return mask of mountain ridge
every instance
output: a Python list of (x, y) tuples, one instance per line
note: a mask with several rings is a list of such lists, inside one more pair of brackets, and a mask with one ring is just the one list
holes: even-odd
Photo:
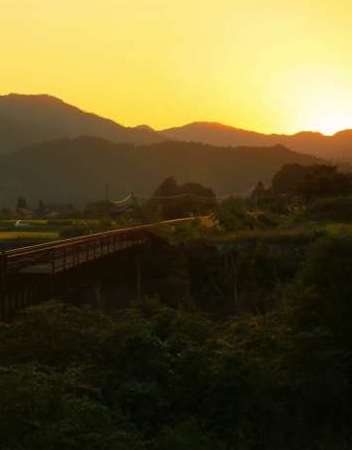
[(293, 133), (281, 133), (275, 132), (269, 133), (261, 132), (231, 125), (216, 121), (207, 121), (205, 120), (201, 121), (194, 121), (186, 123), (178, 126), (162, 129), (157, 130), (162, 133), (166, 133), (173, 130), (178, 130), (196, 126), (223, 129), (227, 129), (235, 131), (259, 135), (269, 137), (276, 136), (280, 136), (291, 137), (299, 135), (316, 135), (326, 137), (332, 137), (345, 132), (352, 132), (352, 128), (350, 129), (342, 129), (331, 135), (329, 134), (325, 134), (319, 131), (315, 130), (303, 130)]
[(120, 144), (96, 137), (82, 137), (56, 140), (32, 145), (26, 148), (0, 157), (0, 205), (13, 206), (18, 196), (25, 196), (31, 205), (41, 200), (51, 202), (66, 202), (81, 205), (87, 202), (104, 198), (105, 186), (109, 183), (111, 195), (118, 199), (130, 191), (148, 197), (166, 177), (175, 176), (180, 183), (197, 182), (212, 189), (220, 196), (235, 193), (248, 193), (259, 180), (269, 184), (274, 173), (285, 164), (294, 163), (308, 165), (321, 162), (313, 157), (294, 152), (282, 146), (275, 146), (267, 148), (252, 147), (225, 148), (196, 143), (178, 142), (162, 142), (146, 145)]
[(207, 143), (216, 146), (226, 146), (235, 147), (239, 145), (262, 146), (272, 146), (278, 144), (283, 145), (295, 151), (334, 161), (352, 161), (352, 129), (342, 130), (331, 136), (315, 131), (303, 131), (292, 134), (266, 134), (234, 127), (216, 122), (202, 122), (194, 122), (178, 127), (171, 128), (159, 131), (167, 138), (191, 142), (196, 142)]
[(71, 105), (58, 98), (46, 94), (24, 95), (11, 93), (7, 95), (0, 96), (0, 153), (8, 153), (36, 143), (63, 138), (74, 138), (83, 135), (98, 136), (118, 143), (125, 142), (138, 145), (159, 142), (166, 139), (151, 129), (141, 128), (125, 127), (109, 119), (104, 118)]
[(64, 138), (75, 138), (81, 136), (96, 136), (117, 143), (130, 143), (136, 145), (148, 145), (160, 142), (173, 140), (191, 142), (197, 142), (219, 147), (257, 146), (262, 147), (271, 147), (275, 145), (283, 145), (297, 152), (308, 154), (335, 162), (343, 161), (352, 162), (352, 129), (342, 130), (331, 136), (315, 131), (303, 131), (292, 134), (281, 134), (275, 133), (267, 134), (226, 125), (219, 122), (203, 121), (197, 121), (180, 126), (157, 131), (145, 123), (134, 127), (126, 127), (112, 120), (90, 112), (86, 112), (76, 106), (71, 105), (59, 98), (46, 94), (37, 94), (27, 95), (11, 93), (0, 97), (0, 154), (8, 153), (33, 144)]

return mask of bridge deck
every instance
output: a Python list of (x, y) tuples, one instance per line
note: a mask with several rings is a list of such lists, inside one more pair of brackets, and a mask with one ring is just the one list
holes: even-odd
[(136, 246), (141, 245), (150, 239), (150, 233), (157, 227), (161, 225), (175, 225), (194, 221), (202, 218), (196, 218), (192, 217), (165, 221), (151, 224), (136, 226), (83, 236), (40, 244), (8, 251), (2, 253), (0, 268), (0, 274), (2, 279), (6, 274), (18, 273), (53, 274), (71, 269), (87, 262), (99, 259), (122, 250)]

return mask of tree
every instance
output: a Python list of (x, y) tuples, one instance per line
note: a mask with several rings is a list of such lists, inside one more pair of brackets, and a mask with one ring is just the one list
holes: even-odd
[(173, 177), (169, 177), (165, 179), (155, 191), (153, 195), (153, 197), (165, 197), (177, 195), (179, 187), (178, 186), (175, 178)]
[(46, 209), (44, 202), (41, 199), (40, 201), (39, 199), (38, 206), (36, 213), (40, 216), (41, 216), (45, 215)]
[(212, 189), (205, 187), (198, 183), (190, 182), (182, 185), (178, 185), (174, 177), (169, 177), (161, 183), (161, 184), (155, 191), (149, 203), (148, 207), (154, 206), (153, 207), (160, 210), (161, 217), (165, 219), (181, 218), (191, 214), (198, 215), (209, 213), (215, 206), (216, 202), (216, 198)]
[(253, 190), (251, 194), (251, 198), (256, 202), (266, 195), (267, 195), (267, 191), (262, 181), (259, 181)]
[(17, 200), (17, 205), (16, 209), (19, 210), (24, 209), (28, 209), (27, 201), (26, 201), (25, 197), (21, 196), (19, 196)]
[(241, 229), (245, 229), (252, 228), (252, 222), (248, 213), (244, 199), (231, 197), (226, 199), (218, 206), (216, 214), (219, 221), (219, 223), (223, 230), (228, 231), (235, 231)]
[(312, 323), (325, 325), (337, 334), (342, 336), (351, 342), (352, 336), (350, 324), (350, 319), (352, 312), (351, 294), (352, 290), (352, 237), (347, 235), (338, 235), (336, 236), (322, 238), (315, 242), (308, 253), (306, 261), (298, 277), (298, 284), (295, 288), (299, 298), (295, 302), (300, 312), (299, 316)]
[(298, 164), (289, 164), (283, 166), (274, 176), (272, 182), (272, 189), (275, 194), (297, 195), (309, 200), (313, 198), (336, 195), (344, 195), (352, 193), (352, 175), (338, 172), (337, 167), (328, 165), (319, 164), (311, 166), (302, 166)]

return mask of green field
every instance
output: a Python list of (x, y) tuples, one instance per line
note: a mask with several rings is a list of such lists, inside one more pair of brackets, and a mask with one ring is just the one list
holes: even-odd
[(24, 245), (46, 242), (54, 240), (67, 238), (107, 230), (106, 225), (97, 219), (87, 219), (89, 220), (75, 219), (33, 220), (24, 220), (20, 226), (16, 227), (16, 220), (11, 219), (0, 220), (0, 245), (6, 248), (17, 247)]
[(33, 231), (0, 231), (0, 241), (13, 241), (17, 240), (32, 241), (47, 241), (51, 240), (58, 239), (60, 233), (53, 231), (37, 231), (39, 232)]

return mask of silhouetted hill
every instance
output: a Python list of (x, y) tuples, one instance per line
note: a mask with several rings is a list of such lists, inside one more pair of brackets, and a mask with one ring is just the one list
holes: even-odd
[(266, 148), (254, 148), (248, 147), (232, 148), (214, 147), (202, 144), (179, 142), (166, 142), (143, 146), (136, 146), (129, 144), (117, 144), (99, 138), (81, 137), (73, 139), (64, 139), (40, 144), (0, 157), (0, 205), (13, 204), (19, 195), (24, 195), (32, 205), (39, 200), (80, 203), (104, 198), (105, 186), (109, 183), (111, 196), (117, 198), (129, 192), (149, 196), (158, 185), (168, 176), (175, 176), (180, 183), (194, 181), (213, 188), (218, 195), (247, 192), (260, 180), (269, 183), (274, 173), (285, 163), (314, 164), (317, 160), (312, 157), (296, 153), (281, 146)]
[(84, 112), (77, 108), (67, 104), (57, 98), (45, 95), (25, 95), (12, 94), (0, 97), (0, 153), (6, 153), (34, 143), (63, 138), (74, 138), (83, 135), (96, 136), (116, 142), (125, 142), (137, 144), (148, 144), (164, 140), (158, 133), (147, 127), (127, 128), (107, 119), (102, 118), (96, 115)]
[(142, 145), (174, 140), (200, 143), (223, 147), (231, 146), (270, 147), (277, 145), (282, 145), (295, 151), (317, 156), (328, 160), (352, 162), (352, 130), (341, 131), (333, 136), (328, 136), (315, 132), (301, 132), (293, 135), (265, 134), (236, 128), (213, 122), (196, 122), (180, 127), (172, 128), (158, 132), (147, 125), (142, 125), (135, 127), (125, 127), (107, 119), (85, 112), (54, 97), (46, 95), (28, 95), (11, 94), (0, 97), (0, 154), (7, 153), (42, 142), (65, 138), (74, 138), (82, 136), (99, 137), (117, 143), (128, 143)]
[(244, 130), (212, 122), (197, 122), (180, 127), (172, 128), (158, 132), (147, 125), (142, 125), (135, 127), (125, 127), (107, 119), (85, 112), (54, 97), (46, 95), (27, 95), (11, 94), (0, 97), (0, 154), (8, 153), (33, 144), (65, 138), (71, 139), (82, 136), (99, 137), (117, 143), (128, 143), (142, 145), (174, 140), (200, 143), (223, 147), (231, 146), (270, 147), (277, 145), (282, 145), (295, 151), (317, 156), (328, 160), (352, 162), (352, 130), (341, 131), (333, 136), (326, 136), (316, 132), (302, 132), (294, 135), (266, 134)]
[(185, 141), (199, 142), (216, 146), (264, 146), (283, 145), (295, 151), (313, 155), (326, 159), (340, 161), (338, 160), (352, 161), (352, 130), (341, 131), (333, 136), (326, 136), (317, 132), (301, 132), (293, 135), (265, 134), (239, 129), (217, 123), (209, 122), (197, 122), (180, 127), (163, 130), (161, 133), (168, 138)]

